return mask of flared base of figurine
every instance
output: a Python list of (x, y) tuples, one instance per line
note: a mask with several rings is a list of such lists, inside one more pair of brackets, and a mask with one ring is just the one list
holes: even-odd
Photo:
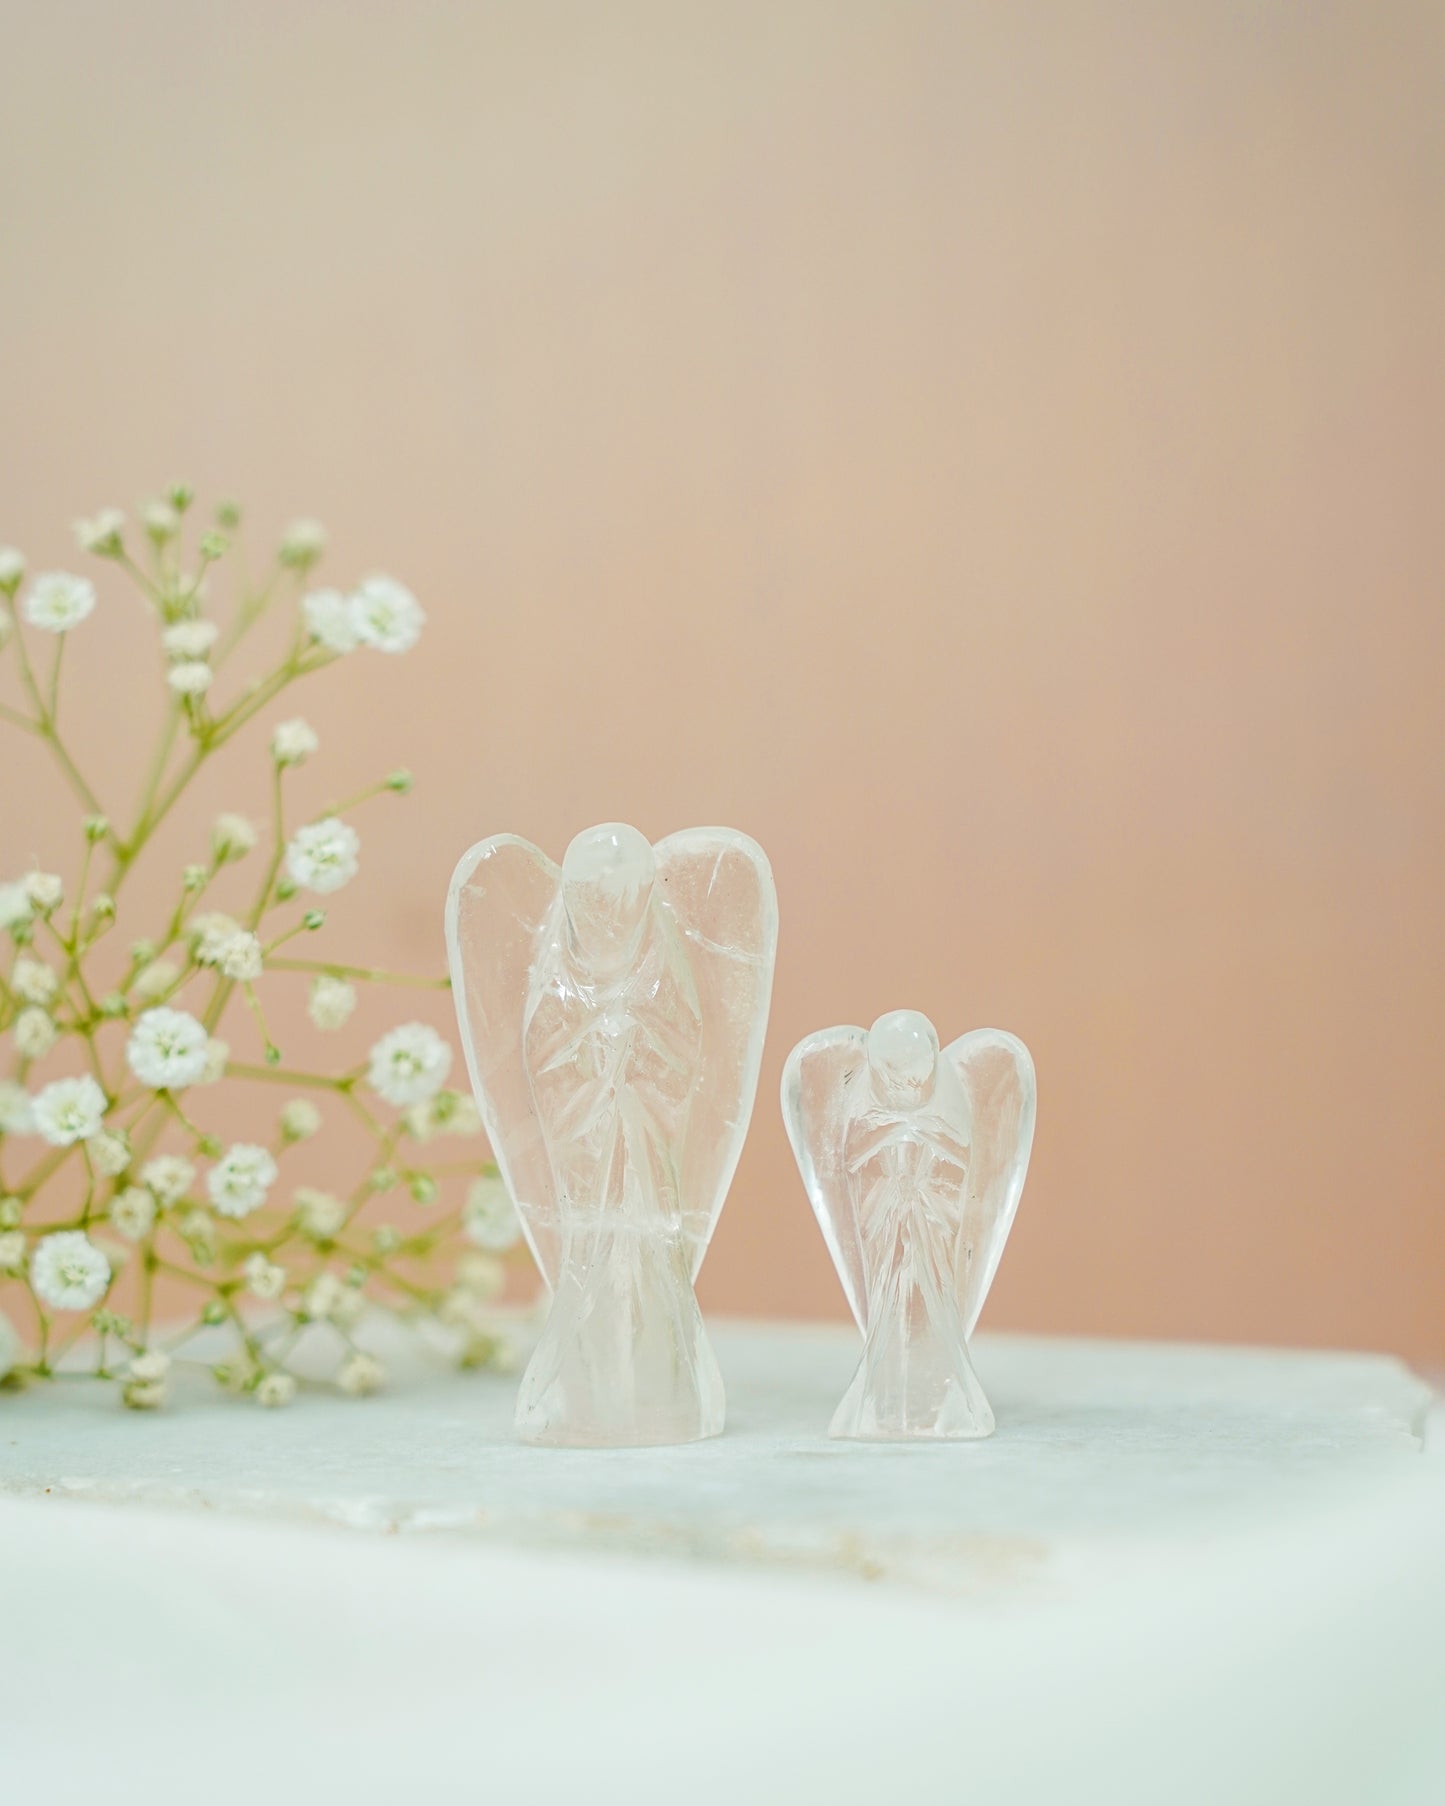
[(527, 1421), (518, 1413), (516, 1426), (519, 1439), (531, 1445), (559, 1448), (636, 1448), (685, 1445), (719, 1436), (724, 1428), (724, 1409), (720, 1399), (716, 1413), (707, 1422), (653, 1421), (618, 1424), (601, 1429), (565, 1422)]
[(872, 1372), (866, 1355), (830, 1424), (829, 1433), (832, 1438), (871, 1441), (968, 1441), (989, 1437), (996, 1427), (993, 1412), (970, 1365), (963, 1363), (961, 1373), (949, 1376), (942, 1384), (930, 1383), (930, 1376)]
[(725, 1425), (725, 1396), (714, 1364), (715, 1385), (707, 1384), (705, 1396), (636, 1402), (630, 1409), (592, 1410), (585, 1415), (568, 1407), (566, 1400), (544, 1390), (529, 1398), (525, 1391), (519, 1400), (515, 1421), (519, 1440), (538, 1446), (582, 1448), (675, 1446), (720, 1436)]
[(515, 1420), (519, 1438), (530, 1443), (562, 1447), (634, 1447), (683, 1444), (720, 1435), (725, 1423), (725, 1396), (721, 1374), (680, 1257), (671, 1251), (660, 1261), (646, 1243), (641, 1257), (633, 1247), (631, 1260), (581, 1265), (563, 1275), (542, 1336), (520, 1384)]

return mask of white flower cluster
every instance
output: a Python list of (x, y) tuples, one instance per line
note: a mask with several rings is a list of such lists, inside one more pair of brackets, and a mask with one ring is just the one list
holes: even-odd
[(412, 593), (394, 579), (373, 575), (348, 596), (335, 589), (314, 590), (303, 599), (303, 618), (312, 639), (335, 653), (348, 653), (363, 645), (392, 655), (407, 652), (417, 643), (426, 617)]
[(340, 889), (356, 875), (359, 863), (359, 836), (350, 825), (333, 816), (299, 828), (288, 844), (285, 857), (287, 871), (296, 884), (321, 894), (330, 894)]
[(83, 1232), (70, 1231), (46, 1235), (38, 1244), (30, 1264), (31, 1285), (42, 1301), (57, 1310), (90, 1310), (102, 1298), (110, 1282), (111, 1270), (106, 1256)]
[[(327, 1326), (338, 1354), (335, 1385), (360, 1398), (385, 1384), (381, 1362), (353, 1344), (376, 1275), (383, 1310), (391, 1281), (465, 1332), (464, 1364), (499, 1359), (500, 1342), (483, 1309), (506, 1284), (500, 1256), (521, 1234), (501, 1181), (482, 1179), (444, 1222), (439, 1211), (444, 1175), (478, 1163), (444, 1160), (433, 1174), (416, 1165), (421, 1145), (441, 1136), (481, 1134), (471, 1097), (445, 1087), (454, 1060), (447, 1040), (423, 1022), (404, 1022), (374, 1042), (364, 1065), (332, 1077), (284, 1064), (268, 1027), (261, 980), (288, 971), (310, 974), (308, 1016), (320, 1030), (340, 1030), (358, 1010), (354, 978), (385, 980), (389, 974), (298, 957), (293, 938), (325, 926), (324, 911), (304, 902), (276, 921), (302, 890), (326, 897), (358, 875), (361, 839), (343, 814), (384, 789), (404, 795), (412, 781), (404, 770), (305, 825), (282, 831), (284, 775), (319, 752), (316, 730), (297, 714), (269, 728), (275, 831), (255, 879), (229, 870), (252, 855), (271, 830), (234, 808), (210, 815), (208, 851), (181, 871), (180, 899), (155, 937), (130, 941), (128, 959), (87, 956), (116, 923), (118, 886), (204, 761), (297, 679), (362, 646), (395, 656), (416, 646), (426, 619), (414, 595), (390, 577), (371, 576), (351, 591), (315, 588), (301, 598), (301, 635), (268, 674), (237, 682), (235, 698), (212, 715), (202, 704), (225, 660), (284, 585), (239, 577), (236, 611), (218, 625), (206, 593), (242, 519), (227, 502), (193, 540), (192, 489), (179, 482), (139, 510), (132, 530), (116, 508), (74, 523), (79, 544), (136, 586), (155, 620), (165, 706), (139, 807), (123, 832), (111, 825), (91, 787), (64, 740), (55, 707), (23, 672), (36, 719), (22, 716), (82, 801), (85, 857), (73, 890), (39, 869), (0, 883), (0, 932), (14, 944), (0, 986), (0, 1026), (14, 1075), (0, 1078), (0, 1138), (32, 1137), (44, 1144), (29, 1172), (5, 1162), (16, 1195), (0, 1195), (0, 1296), (20, 1295), (26, 1315), (0, 1314), (0, 1379), (23, 1361), (23, 1377), (46, 1375), (59, 1347), (84, 1353), (76, 1332), (89, 1330), (97, 1377), (114, 1378), (127, 1408), (154, 1411), (168, 1401), (172, 1359), (153, 1334), (151, 1310), (170, 1307), (135, 1279), (161, 1266), (183, 1270), (200, 1296), (188, 1330), (204, 1325), (240, 1344), (211, 1369), (219, 1381), (271, 1408), (287, 1405), (298, 1391), (285, 1354), (306, 1325)], [(213, 1034), (236, 986), (261, 1036), (264, 1067), (241, 1053), (232, 1075), (295, 1083), (257, 1140), (218, 1140), (187, 1093), (224, 1075), (231, 1049)], [(28, 660), (30, 631), (63, 637), (96, 612), (96, 585), (63, 569), (32, 574), (19, 551), (0, 546), (0, 650), (15, 639)], [(335, 1193), (281, 1179), (282, 1166), (303, 1169), (324, 1114), (361, 1116), (376, 1143), (365, 1168)], [(327, 539), (317, 522), (300, 520), (282, 538), (277, 563), (306, 586)], [(385, 1263), (455, 1248), (458, 1229), (472, 1240), (450, 1280), (428, 1272), (424, 1294)], [(388, 1191), (428, 1210), (424, 1233), (368, 1218), (371, 1201)], [(76, 1056), (55, 1075), (30, 1073), (58, 1047)], [(211, 907), (235, 881), (245, 888), (234, 915)], [(15, 1325), (34, 1323), (38, 1346), (29, 1358)], [(60, 1311), (90, 1316), (72, 1329), (51, 1322)], [(281, 1323), (250, 1331), (262, 1305)], [(375, 1098), (400, 1115), (383, 1123)]]
[(27, 592), (22, 611), (27, 623), (43, 631), (56, 634), (67, 633), (89, 617), (96, 605), (95, 587), (88, 579), (63, 572), (56, 571), (37, 574)]
[(430, 1025), (414, 1022), (401, 1025), (384, 1036), (372, 1047), (369, 1057), (368, 1083), (387, 1103), (403, 1108), (425, 1102), (441, 1089), (450, 1070), (452, 1058), (451, 1048)]
[(142, 1084), (155, 1089), (173, 1091), (199, 1082), (206, 1073), (209, 1037), (203, 1024), (188, 1012), (162, 1006), (144, 1012), (137, 1021), (125, 1052), (132, 1072)]

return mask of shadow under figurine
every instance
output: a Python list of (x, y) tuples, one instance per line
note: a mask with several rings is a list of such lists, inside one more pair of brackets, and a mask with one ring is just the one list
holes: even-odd
[(546, 1325), (520, 1385), (515, 1423), (526, 1441), (573, 1446), (632, 1446), (687, 1442), (721, 1433), (726, 1409), (722, 1381), (692, 1289), (738, 1160), (753, 1106), (771, 993), (777, 929), (775, 890), (767, 860), (755, 842), (728, 829), (688, 829), (651, 846), (636, 829), (609, 823), (577, 835), (559, 867), (525, 839), (498, 835), (471, 848), (456, 866), (447, 903), (447, 936), (455, 1002), (474, 1092), (496, 1159), (552, 1297)]
[(796, 1046), (785, 1065), (782, 1108), (798, 1167), (865, 1344), (858, 1369), (830, 1425), (831, 1436), (873, 1440), (978, 1438), (991, 1434), (995, 1420), (970, 1358), (968, 1342), (991, 1284), (1023, 1190), (1035, 1124), (1035, 1070), (1025, 1045), (1002, 1031), (983, 1029), (964, 1035), (942, 1051), (932, 1023), (919, 1012), (898, 1011), (880, 1017), (869, 1031), (845, 1026), (814, 1033)]

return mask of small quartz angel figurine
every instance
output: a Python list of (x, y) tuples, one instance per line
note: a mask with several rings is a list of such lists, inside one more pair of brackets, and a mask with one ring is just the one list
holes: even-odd
[(689, 829), (652, 845), (633, 827), (606, 823), (576, 836), (559, 867), (526, 840), (502, 834), (473, 846), (457, 865), (447, 903), (447, 934), (454, 996), (475, 1097), (501, 1171), (552, 1296), (547, 1323), (521, 1383), (515, 1421), (524, 1440), (591, 1446), (679, 1443), (719, 1434), (724, 1421), (724, 1389), (692, 1289), (738, 1160), (753, 1106), (771, 994), (778, 919), (769, 863), (753, 840), (727, 829)]
[(1029, 1052), (1015, 1037), (989, 1028), (966, 1034), (942, 1051), (932, 1023), (916, 1011), (898, 1011), (880, 1017), (869, 1031), (845, 1026), (818, 1032), (796, 1046), (786, 1064), (782, 1085), (783, 1110), (796, 1161), (865, 1344), (858, 1369), (831, 1422), (830, 1435), (858, 1439), (973, 1439), (991, 1434), (995, 1420), (970, 1359), (968, 1342), (991, 1283), (1023, 1191), (1035, 1123), (1035, 1074)]

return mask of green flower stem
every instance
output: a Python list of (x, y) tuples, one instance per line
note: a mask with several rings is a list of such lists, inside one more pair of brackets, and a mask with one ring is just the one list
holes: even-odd
[(295, 1070), (235, 1061), (229, 1061), (226, 1068), (227, 1076), (290, 1086), (321, 1088), (342, 1093), (347, 1092), (353, 1081)]
[(53, 727), (58, 718), (58, 703), (60, 672), (65, 647), (68, 636), (63, 633), (57, 636), (48, 687), (46, 713)]
[(430, 989), (451, 989), (451, 979), (393, 972), (388, 970), (298, 958), (282, 958), (267, 962), (272, 969), (302, 972), (338, 978), (348, 978), (397, 986)]
[(164, 612), (165, 595), (163, 591), (155, 586), (147, 575), (134, 561), (123, 548), (115, 556), (117, 563), (130, 575), (149, 601)]
[(245, 925), (254, 933), (264, 914), (285, 855), (286, 837), (284, 822), (283, 776), (285, 768), (273, 760), (272, 777), (272, 821), (273, 845), (263, 881)]
[(4, 704), (0, 704), (0, 718), (9, 722), (14, 726), (34, 735), (42, 734), (42, 728), (35, 722)]

